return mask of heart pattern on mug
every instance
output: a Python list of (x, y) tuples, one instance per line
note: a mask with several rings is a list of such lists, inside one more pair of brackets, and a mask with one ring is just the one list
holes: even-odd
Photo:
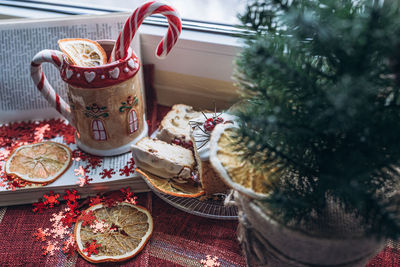
[(118, 67), (116, 67), (111, 71), (109, 71), (110, 76), (114, 79), (118, 79), (120, 71)]
[(96, 73), (92, 71), (93, 72), (86, 72), (85, 70), (84, 74), (85, 78), (88, 83), (91, 83), (94, 79), (96, 75)]
[(133, 60), (134, 59), (129, 59), (128, 64), (128, 66), (132, 69), (136, 68), (135, 67), (135, 64)]
[(67, 68), (66, 71), (66, 75), (67, 79), (70, 79), (72, 77), (73, 73), (73, 71), (72, 70)]

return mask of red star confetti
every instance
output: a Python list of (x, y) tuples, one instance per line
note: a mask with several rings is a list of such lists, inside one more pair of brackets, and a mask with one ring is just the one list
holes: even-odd
[(89, 225), (89, 226), (93, 224), (96, 219), (96, 217), (97, 216), (93, 215), (93, 211), (83, 211), (81, 214), (80, 218), (82, 221), (82, 226)]
[(43, 199), (44, 199), (43, 203), (47, 206), (51, 208), (55, 207), (54, 206), (59, 204), (59, 200), (60, 196), (59, 194), (54, 194), (54, 192), (52, 191), (50, 191), (49, 194), (44, 194)]
[(112, 175), (116, 174), (114, 170), (115, 169), (110, 168), (112, 169), (107, 170), (109, 169), (103, 169), (103, 171), (98, 174), (101, 175), (102, 180), (103, 179), (108, 178), (112, 178)]
[(93, 254), (96, 255), (98, 254), (98, 250), (97, 250), (101, 245), (102, 244), (97, 244), (95, 240), (91, 243), (87, 242), (85, 245), (85, 248), (83, 248), (82, 252), (87, 252), (87, 256), (89, 257)]
[(54, 244), (51, 241), (47, 241), (47, 245), (46, 246), (42, 246), (43, 251), (42, 255), (49, 255), (53, 256), (55, 251), (60, 249), (59, 247)]
[(83, 177), (78, 177), (78, 181), (75, 183), (77, 184), (81, 187), (83, 187), (85, 185), (90, 184), (88, 183), (94, 179), (90, 178), (88, 177), (90, 176), (87, 176)]
[(36, 240), (40, 241), (44, 241), (46, 240), (46, 236), (50, 236), (50, 233), (48, 233), (49, 229), (46, 228), (44, 231), (42, 228), (38, 228), (37, 231), (38, 232), (33, 233), (33, 237), (34, 236)]
[(65, 195), (62, 197), (69, 203), (73, 203), (77, 202), (78, 199), (80, 199), (80, 195), (78, 195), (76, 190), (71, 190), (71, 191), (67, 189), (65, 192)]
[(94, 156), (90, 156), (92, 157), (88, 158), (88, 166), (92, 167), (90, 168), (92, 169), (96, 169), (97, 167), (101, 167), (103, 160), (101, 157)]
[(127, 165), (125, 165), (123, 169), (119, 169), (120, 173), (121, 176), (125, 175), (126, 177), (130, 176), (131, 172), (133, 174), (135, 172), (134, 168)]

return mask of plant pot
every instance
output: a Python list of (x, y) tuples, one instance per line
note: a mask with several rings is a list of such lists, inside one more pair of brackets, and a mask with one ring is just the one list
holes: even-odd
[[(238, 237), (246, 257), (248, 266), (361, 266), (365, 266), (369, 259), (384, 247), (384, 240), (378, 240), (359, 235), (351, 229), (358, 226), (356, 221), (351, 222), (345, 221), (345, 225), (334, 225), (336, 222), (329, 224), (327, 233), (321, 232), (326, 229), (324, 225), (319, 225), (317, 230), (313, 229), (308, 230), (291, 228), (280, 224), (270, 216), (258, 205), (256, 200), (253, 200), (235, 190), (234, 195), (234, 201), (239, 210), (239, 216)], [(332, 230), (336, 227), (341, 232), (336, 236)], [(354, 225), (347, 227), (349, 223)], [(321, 223), (327, 220), (320, 220)]]

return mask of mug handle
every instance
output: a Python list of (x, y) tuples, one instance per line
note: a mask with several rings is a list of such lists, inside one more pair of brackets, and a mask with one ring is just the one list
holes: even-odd
[(54, 50), (47, 50), (47, 49), (39, 52), (34, 56), (31, 62), (31, 77), (35, 84), (37, 88), (42, 94), (51, 106), (55, 108), (58, 112), (66, 118), (72, 126), (74, 126), (74, 122), (69, 104), (64, 101), (55, 91), (48, 81), (44, 74), (42, 69), (41, 64), (45, 62), (51, 63), (55, 66), (60, 70), (65, 63), (64, 55), (62, 52)]

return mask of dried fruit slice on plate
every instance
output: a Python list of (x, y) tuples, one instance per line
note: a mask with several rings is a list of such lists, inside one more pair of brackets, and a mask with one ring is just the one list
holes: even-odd
[(227, 185), (236, 190), (252, 198), (260, 199), (266, 197), (270, 191), (273, 183), (270, 178), (270, 173), (278, 170), (273, 165), (269, 171), (261, 170), (254, 166), (249, 162), (241, 158), (242, 152), (235, 143), (234, 136), (234, 132), (235, 126), (228, 124), (224, 125), (217, 125), (214, 130), (210, 139), (210, 161), (213, 167)]
[(90, 224), (83, 217), (78, 220), (76, 224), (74, 233), (78, 251), (83, 258), (90, 262), (96, 263), (105, 262), (112, 262), (123, 261), (133, 257), (141, 251), (149, 239), (153, 231), (153, 220), (149, 212), (145, 208), (125, 202), (118, 202), (116, 205), (109, 207), (104, 204), (97, 204), (87, 209), (83, 214), (91, 214), (91, 216), (95, 216), (95, 220)]
[(68, 57), (72, 64), (83, 67), (93, 67), (103, 65), (107, 63), (107, 56), (103, 48), (96, 42), (88, 39), (74, 38), (69, 38), (63, 39), (58, 40), (58, 44), (60, 48)]
[(189, 198), (193, 198), (201, 196), (205, 193), (201, 186), (195, 183), (190, 180), (186, 183), (182, 183), (173, 179), (159, 177), (148, 172), (144, 171), (140, 169), (136, 169), (137, 172), (142, 175), (149, 186), (165, 194), (175, 196)]
[(23, 180), (33, 183), (49, 183), (55, 180), (63, 174), (68, 168), (71, 163), (71, 151), (66, 145), (54, 142), (48, 141), (39, 143), (24, 145), (17, 148), (11, 153), (5, 165), (5, 172), (9, 175), (14, 175)]

